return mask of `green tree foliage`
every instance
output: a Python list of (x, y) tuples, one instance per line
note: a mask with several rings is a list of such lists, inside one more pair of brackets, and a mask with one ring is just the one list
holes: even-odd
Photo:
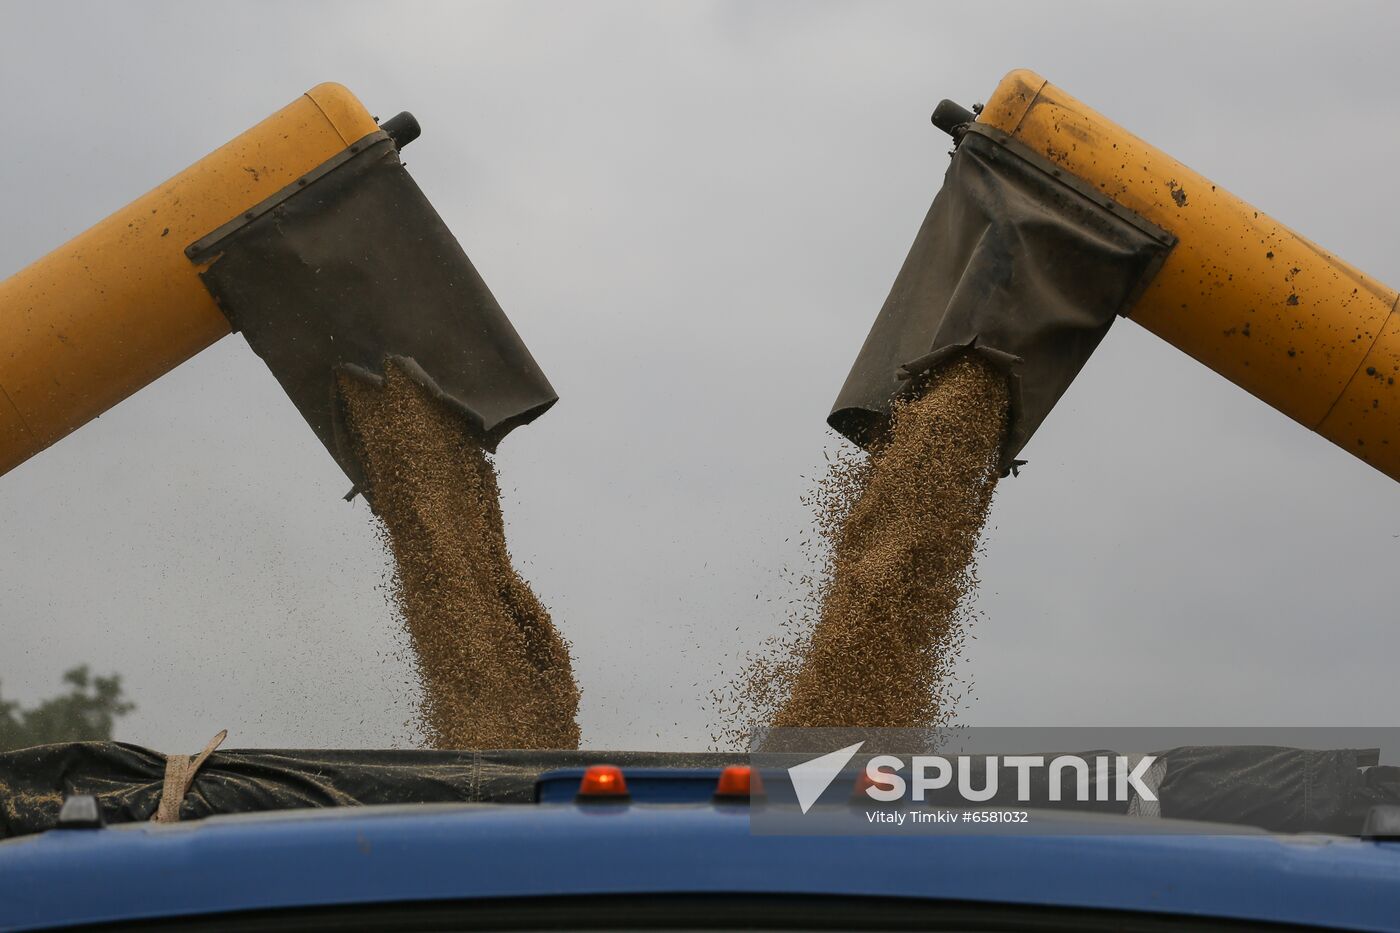
[(42, 701), (29, 708), (23, 708), (17, 701), (6, 700), (0, 692), (0, 751), (50, 743), (86, 740), (110, 740), (116, 720), (134, 710), (135, 705), (124, 698), (120, 675), (93, 676), (86, 664), (66, 671), (62, 679), (69, 687), (68, 692)]

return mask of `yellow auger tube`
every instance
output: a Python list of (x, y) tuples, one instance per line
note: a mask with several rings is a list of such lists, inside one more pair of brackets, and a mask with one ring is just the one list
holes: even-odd
[(0, 284), (0, 474), (4, 474), (230, 332), (230, 325), (204, 287), (184, 247), (277, 192), (377, 128), (372, 116), (347, 89), (323, 83), (163, 184)]
[(1396, 291), (1353, 268), (1094, 111), (1034, 73), (1018, 69), (1004, 78), (978, 119), (1000, 129), (1180, 239), (1165, 264), (1127, 316), (1274, 407), (1396, 479), (1400, 479), (1400, 329)]

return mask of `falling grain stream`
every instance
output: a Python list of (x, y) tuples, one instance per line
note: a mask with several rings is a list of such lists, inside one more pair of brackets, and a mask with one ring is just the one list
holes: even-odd
[(1000, 449), (1008, 419), (1006, 376), (973, 354), (941, 367), (918, 396), (895, 404), (889, 435), (866, 456), (839, 458), (815, 496), (817, 528), (825, 548), (811, 601), (815, 617), (789, 619), (797, 634), (777, 639), (751, 659), (738, 680), (716, 696), (723, 718), (715, 737), (718, 745), (742, 744), (759, 726), (926, 728), (947, 722), (950, 677), (965, 637), (966, 606), (976, 586), (976, 553), (997, 481)]
[(497, 476), (492, 462), (464, 418), (391, 364), (381, 387), (343, 376), (340, 387), (371, 499), (396, 566), (393, 596), (405, 624), (422, 683), (420, 725), (431, 745), (440, 748), (577, 748), (579, 692), (574, 680), (568, 646), (553, 625), (548, 611), (512, 566), (505, 539)]

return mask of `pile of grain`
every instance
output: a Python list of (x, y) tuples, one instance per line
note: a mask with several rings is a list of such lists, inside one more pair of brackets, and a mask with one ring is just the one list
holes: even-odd
[(727, 719), (715, 737), (722, 743), (743, 743), (755, 726), (921, 728), (946, 724), (951, 672), (965, 638), (966, 601), (977, 584), (975, 557), (997, 479), (999, 452), (1007, 422), (1006, 377), (971, 354), (942, 367), (919, 397), (895, 405), (889, 438), (869, 454), (838, 458), (816, 495), (818, 533), (826, 546), (814, 579), (815, 618), (807, 625), (801, 613), (789, 621), (789, 631), (751, 659), (739, 681), (717, 698)]
[(439, 748), (577, 748), (579, 692), (573, 677), (568, 645), (554, 627), (546, 609), (513, 567), (505, 540), (495, 467), (464, 419), (390, 363), (382, 388), (343, 376), (339, 384), (371, 500), (396, 565), (393, 598), (402, 615), (422, 683), (421, 728), (432, 745)]

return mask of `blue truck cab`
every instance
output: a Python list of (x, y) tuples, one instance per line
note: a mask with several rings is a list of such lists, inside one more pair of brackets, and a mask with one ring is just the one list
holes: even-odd
[(1231, 930), (1275, 929), (1400, 930), (1400, 843), (1362, 838), (1243, 830), (1223, 835), (1160, 819), (1165, 831), (1143, 828), (1123, 833), (1114, 816), (1044, 814), (1059, 831), (1045, 834), (782, 835), (754, 832), (749, 800), (717, 793), (716, 769), (622, 769), (630, 794), (600, 801), (579, 795), (579, 768), (541, 774), (532, 804), (456, 803), (362, 806), (234, 814), (176, 823), (82, 821), (0, 842), (0, 930), (80, 928), (190, 930), (688, 929)]

